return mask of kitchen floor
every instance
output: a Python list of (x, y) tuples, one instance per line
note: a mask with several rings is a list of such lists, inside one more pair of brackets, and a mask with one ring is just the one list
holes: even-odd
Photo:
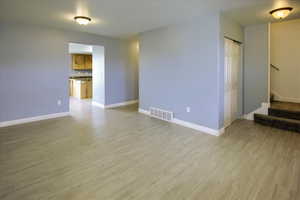
[(0, 200), (64, 199), (81, 200), (111, 199), (120, 200), (157, 200), (161, 199), (170, 200), (194, 199), (217, 200), (250, 200), (300, 200), (300, 134), (266, 127), (255, 124), (251, 121), (241, 120), (237, 121), (227, 129), (225, 134), (219, 137), (209, 135), (173, 124), (148, 117), (137, 112), (137, 105), (105, 110), (92, 106), (90, 101), (71, 99), (71, 116), (4, 128), (0, 128)]

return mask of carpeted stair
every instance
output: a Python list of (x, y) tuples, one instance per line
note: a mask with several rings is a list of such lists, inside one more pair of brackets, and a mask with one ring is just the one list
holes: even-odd
[(258, 114), (254, 114), (254, 121), (257, 123), (268, 126), (281, 129), (290, 131), (299, 132), (300, 134), (300, 112), (298, 111), (285, 110), (281, 109), (273, 108), (269, 108), (268, 113), (268, 115)]

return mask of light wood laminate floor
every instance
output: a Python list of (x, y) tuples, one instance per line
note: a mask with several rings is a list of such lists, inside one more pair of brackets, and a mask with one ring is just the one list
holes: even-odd
[(243, 120), (237, 121), (226, 130), (226, 135), (215, 137), (173, 124), (148, 117), (137, 112), (137, 106), (131, 106), (115, 109), (104, 110), (91, 106), (88, 101), (80, 101), (72, 100), (72, 116), (10, 127), (0, 129), (0, 200), (30, 200), (45, 199), (56, 200), (60, 199), (75, 200), (161, 200), (300, 200), (300, 138), (299, 134), (257, 125), (252, 122)]

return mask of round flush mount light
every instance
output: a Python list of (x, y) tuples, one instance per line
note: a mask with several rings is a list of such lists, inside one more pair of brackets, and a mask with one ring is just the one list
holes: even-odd
[(282, 7), (284, 8), (279, 8), (271, 11), (270, 14), (276, 19), (283, 19), (287, 17), (293, 9), (292, 7)]
[(74, 19), (78, 24), (83, 25), (87, 25), (91, 22), (91, 18), (83, 16), (75, 16)]

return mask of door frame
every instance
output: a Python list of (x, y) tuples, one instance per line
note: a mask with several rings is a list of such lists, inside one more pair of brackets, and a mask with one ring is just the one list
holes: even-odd
[(270, 103), (271, 93), (271, 66), (270, 68), (271, 64), (271, 23), (268, 23), (268, 64), (267, 62), (268, 66), (267, 65), (268, 73), (268, 92), (267, 96), (268, 98), (267, 103), (270, 104), (271, 102)]

